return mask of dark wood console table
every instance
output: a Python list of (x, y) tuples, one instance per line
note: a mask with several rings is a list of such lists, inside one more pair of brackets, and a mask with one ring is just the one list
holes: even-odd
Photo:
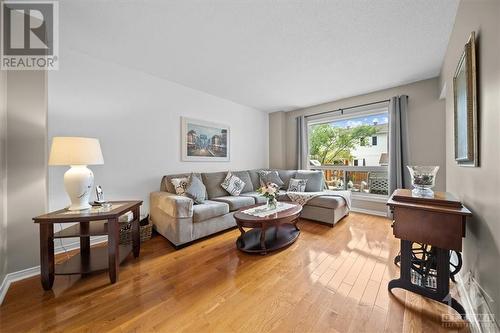
[[(111, 202), (112, 206), (107, 208), (101, 207), (93, 207), (87, 210), (77, 211), (59, 210), (33, 218), (34, 222), (39, 224), (40, 234), (41, 278), (42, 285), (45, 290), (50, 290), (53, 285), (55, 275), (85, 274), (102, 270), (108, 270), (111, 283), (118, 281), (119, 265), (128, 255), (132, 250), (135, 258), (139, 256), (140, 248), (140, 236), (139, 225), (141, 201), (117, 201)], [(80, 237), (80, 253), (60, 264), (54, 264), (54, 238), (70, 238), (72, 237)], [(118, 218), (129, 211), (133, 213), (132, 229), (133, 237), (132, 245), (119, 245), (119, 223)], [(107, 247), (90, 248), (90, 237), (89, 236), (108, 235)], [(55, 234), (53, 227), (55, 223), (76, 223), (76, 224), (60, 231)]]
[[(411, 291), (448, 305), (455, 309), (465, 320), (465, 311), (458, 301), (451, 297), (449, 290), (450, 270), (450, 249), (461, 253), (462, 247), (462, 239), (465, 235), (465, 229), (466, 217), (473, 214), (466, 208), (451, 194), (443, 192), (436, 192), (432, 198), (413, 197), (411, 190), (398, 189), (392, 195), (387, 203), (394, 215), (393, 228), (394, 237), (401, 239), (400, 268), (400, 278), (390, 281), (388, 287), (389, 291), (394, 288), (400, 288)], [(419, 252), (414, 249), (414, 243), (419, 245)]]

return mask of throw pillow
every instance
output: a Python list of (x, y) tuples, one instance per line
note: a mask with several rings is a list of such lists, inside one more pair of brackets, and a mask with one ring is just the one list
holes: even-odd
[(324, 190), (324, 186), (325, 186), (323, 173), (324, 172), (320, 171), (298, 170), (295, 176), (295, 179), (307, 179), (306, 192), (319, 192)]
[(305, 192), (307, 181), (307, 179), (297, 179), (291, 178), (293, 179), (290, 179), (288, 190), (290, 192)]
[(202, 181), (197, 177), (193, 174), (191, 174), (188, 180), (187, 186), (185, 190), (185, 195), (193, 200), (195, 203), (199, 204), (204, 202), (206, 198), (206, 188)]
[(284, 184), (277, 171), (272, 170), (274, 171), (261, 170), (260, 172), (259, 170), (260, 182), (261, 186), (264, 186), (269, 183), (273, 183), (277, 185), (280, 189)]
[(226, 176), (224, 181), (221, 183), (221, 187), (223, 188), (229, 193), (233, 196), (239, 196), (245, 186), (245, 181), (244, 183), (241, 179), (234, 175), (230, 172), (228, 172)]
[(182, 178), (175, 178), (171, 179), (171, 182), (174, 187), (176, 194), (184, 196), (186, 191), (186, 188), (188, 184), (188, 178), (186, 177)]

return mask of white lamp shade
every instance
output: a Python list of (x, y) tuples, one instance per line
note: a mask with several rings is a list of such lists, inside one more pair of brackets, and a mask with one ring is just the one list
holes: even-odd
[(99, 140), (94, 138), (72, 137), (53, 137), (52, 144), (48, 164), (53, 166), (62, 165), (99, 165), (104, 163), (102, 152), (100, 146)]

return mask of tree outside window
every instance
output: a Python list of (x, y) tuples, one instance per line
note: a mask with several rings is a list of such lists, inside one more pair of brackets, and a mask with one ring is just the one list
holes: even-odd
[(362, 125), (350, 128), (334, 127), (328, 123), (311, 126), (311, 130), (309, 135), (310, 145), (310, 155), (311, 159), (319, 161), (322, 165), (329, 164), (344, 164), (345, 160), (351, 161), (354, 157), (351, 153), (357, 145), (366, 146), (370, 144), (367, 139), (376, 134), (378, 130), (377, 127), (369, 125)]

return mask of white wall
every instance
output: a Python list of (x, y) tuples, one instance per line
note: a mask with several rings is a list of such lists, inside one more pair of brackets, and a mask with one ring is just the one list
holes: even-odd
[(7, 165), (7, 215), (7, 274), (39, 265), (39, 239), (38, 226), (32, 222), (32, 218), (46, 212), (47, 206), (47, 111), (46, 71), (8, 71), (7, 76), (7, 143), (6, 147)]
[(282, 148), (286, 146), (286, 139), (284, 135), (286, 128), (286, 114), (283, 110), (278, 112), (274, 112), (269, 114), (269, 163), (271, 167), (278, 169), (286, 169), (286, 163), (285, 165), (286, 157), (286, 150)]
[[(473, 217), (467, 221), (466, 236), (463, 243), (464, 266), (462, 270), (463, 275), (469, 273), (476, 280), (487, 295), (485, 298), (494, 314), (498, 324), (500, 324), (500, 210), (500, 145), (499, 140), (500, 118), (499, 114), (500, 110), (500, 0), (484, 0), (482, 1), (462, 1), (459, 6), (454, 27), (447, 50), (441, 74), (441, 84), (447, 86), (446, 97), (446, 155), (447, 173), (446, 182), (447, 190), (457, 195), (473, 213)], [(454, 162), (454, 114), (452, 80), (454, 72), (469, 36), (472, 31), (476, 31), (477, 45), (477, 68), (479, 131), (480, 166), (476, 168), (459, 166)], [(482, 309), (474, 309), (478, 314)]]
[(7, 116), (7, 71), (0, 71), (0, 286), (7, 272), (7, 220), (6, 216), (7, 210), (7, 195), (6, 191), (7, 181), (7, 171), (6, 148), (6, 132), (7, 128), (6, 124)]
[[(140, 199), (145, 201), (142, 211), (147, 213), (149, 192), (158, 191), (162, 175), (179, 172), (232, 170), (268, 167), (268, 115), (262, 112), (116, 64), (99, 60), (62, 47), (60, 70), (49, 73), (49, 111), (48, 118), (49, 140), (54, 136), (80, 136), (95, 137), (100, 140), (105, 162), (103, 166), (90, 166), (94, 172), (96, 184), (102, 185), (106, 200)], [(231, 131), (231, 162), (181, 162), (180, 141), (181, 116), (228, 124)], [(49, 167), (49, 206), (50, 210), (64, 207), (69, 203), (63, 187), (63, 177), (66, 167)]]

